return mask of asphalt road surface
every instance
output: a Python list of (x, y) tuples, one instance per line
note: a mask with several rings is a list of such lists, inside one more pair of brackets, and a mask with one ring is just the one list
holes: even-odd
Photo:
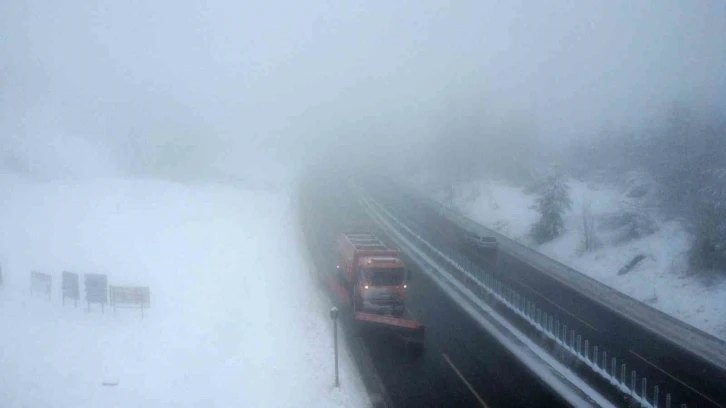
[[(382, 335), (355, 336), (349, 326), (346, 332), (348, 342), (370, 388), (380, 388), (382, 392), (380, 406), (405, 407), (557, 407), (566, 405), (512, 356), (455, 303), (432, 281), (404, 256), (412, 277), (408, 290), (408, 307), (410, 314), (426, 326), (425, 351), (419, 357), (412, 356), (397, 339)], [(367, 218), (341, 183), (334, 180), (319, 180), (303, 190), (303, 216), (310, 248), (319, 269), (323, 274), (335, 266), (334, 239), (351, 223), (364, 222)]]
[(679, 407), (685, 403), (689, 407), (726, 407), (726, 373), (717, 367), (668, 341), (664, 336), (649, 331), (633, 323), (599, 303), (580, 294), (563, 285), (520, 260), (501, 252), (495, 257), (485, 250), (473, 248), (464, 241), (462, 231), (412, 194), (407, 194), (401, 188), (384, 191), (376, 196), (389, 210), (419, 227), (430, 242), (455, 248), (471, 262), (486, 270), (495, 272), (499, 278), (523, 295), (536, 302), (541, 308), (567, 322), (568, 329), (573, 329), (591, 341), (596, 340), (601, 348), (608, 352), (608, 360), (617, 355), (616, 373), (620, 379), (620, 365), (626, 362), (628, 379), (632, 370), (636, 371), (638, 378), (648, 377), (648, 400), (652, 402), (654, 385), (658, 385), (660, 390), (659, 406), (665, 406), (665, 392), (672, 393), (672, 406)]

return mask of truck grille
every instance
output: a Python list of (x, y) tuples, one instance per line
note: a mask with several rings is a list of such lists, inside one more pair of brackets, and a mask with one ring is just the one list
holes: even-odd
[(371, 297), (368, 300), (372, 303), (379, 305), (383, 305), (387, 306), (390, 305), (394, 305), (402, 303), (402, 300), (400, 296), (396, 294), (387, 294), (383, 295), (379, 295)]

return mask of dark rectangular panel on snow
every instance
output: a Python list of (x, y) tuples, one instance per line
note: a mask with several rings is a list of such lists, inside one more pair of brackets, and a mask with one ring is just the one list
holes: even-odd
[(80, 297), (79, 282), (79, 274), (67, 271), (62, 271), (62, 292), (63, 304), (66, 298), (72, 299), (77, 303)]
[(103, 274), (84, 274), (85, 293), (88, 306), (88, 310), (90, 310), (90, 303), (96, 303), (101, 304), (103, 311), (103, 306), (108, 302), (107, 276)]

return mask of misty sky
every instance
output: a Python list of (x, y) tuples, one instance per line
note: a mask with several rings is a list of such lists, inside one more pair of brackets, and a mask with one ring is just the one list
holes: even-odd
[(608, 124), (641, 124), (675, 99), (698, 101), (710, 108), (726, 103), (726, 3), (716, 0), (486, 1), (345, 2), (320, 0), (248, 2), (232, 1), (14, 1), (0, 3), (0, 136), (3, 162), (13, 168), (43, 172), (139, 172), (169, 174), (203, 171), (209, 167), (226, 172), (254, 172), (272, 163), (296, 165), (362, 137), (375, 137), (382, 148), (405, 151), (407, 145), (440, 128), (436, 122), (458, 110), (447, 108), (474, 101), (491, 115), (518, 115), (532, 121), (539, 137), (558, 140), (589, 137)]

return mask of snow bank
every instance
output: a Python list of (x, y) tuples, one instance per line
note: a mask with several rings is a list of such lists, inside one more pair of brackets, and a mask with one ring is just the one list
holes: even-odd
[[(654, 233), (626, 241), (616, 239), (612, 232), (600, 227), (597, 234), (604, 244), (598, 249), (590, 252), (583, 252), (582, 208), (588, 202), (596, 221), (605, 215), (622, 213), (643, 205), (646, 197), (639, 201), (627, 188), (625, 192), (611, 186), (588, 184), (573, 180), (568, 183), (571, 189), (572, 209), (564, 215), (567, 231), (555, 240), (537, 247), (527, 236), (531, 226), (539, 217), (531, 207), (535, 197), (525, 193), (523, 189), (492, 181), (465, 184), (456, 187), (453, 205), (460, 211), (478, 222), (531, 247), (620, 291), (715, 336), (726, 340), (726, 314), (723, 309), (726, 296), (726, 279), (716, 278), (708, 280), (698, 275), (688, 274), (686, 262), (686, 253), (690, 246), (692, 238), (678, 221), (661, 219), (651, 211), (657, 229)], [(641, 252), (646, 257), (627, 274), (619, 275), (620, 269)]]
[[(253, 193), (216, 186), (188, 186), (156, 181), (105, 180), (39, 183), (4, 177), (0, 179), (4, 192), (0, 206), (0, 257), (4, 281), (0, 293), (0, 407), (244, 406), (252, 407), (365, 406), (369, 402), (349, 355), (342, 353), (340, 390), (333, 387), (332, 329), (328, 316), (329, 305), (309, 276), (295, 230), (289, 192)], [(142, 321), (137, 310), (120, 309), (117, 317), (107, 310), (105, 316), (95, 309), (88, 315), (82, 307), (61, 306), (59, 290), (61, 270), (107, 273), (111, 284), (150, 285), (151, 309)], [(54, 290), (51, 301), (29, 296), (29, 270), (52, 273)]]

